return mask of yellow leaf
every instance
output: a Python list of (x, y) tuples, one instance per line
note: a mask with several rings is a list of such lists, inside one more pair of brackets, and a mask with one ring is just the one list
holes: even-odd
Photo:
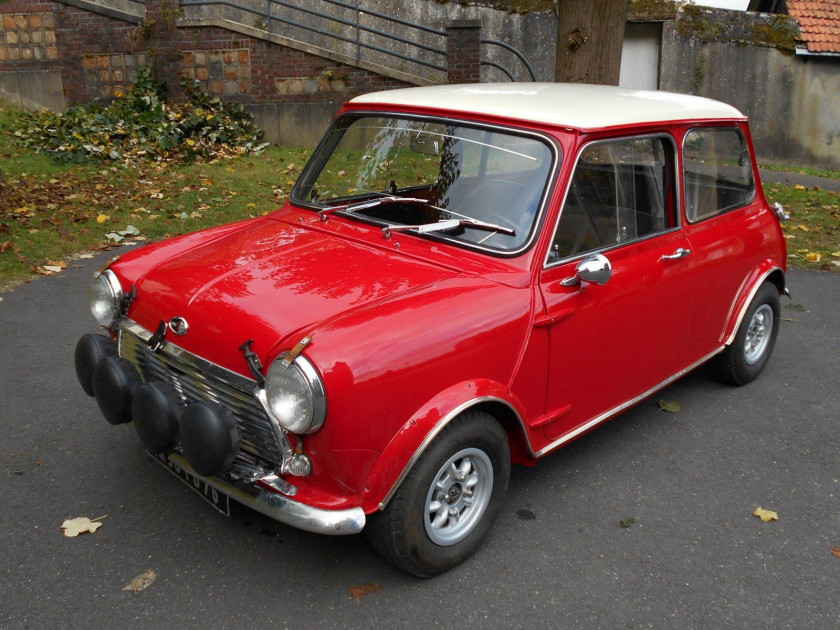
[(101, 520), (107, 517), (103, 516), (92, 520), (85, 517), (81, 517), (72, 519), (65, 520), (62, 525), (62, 528), (66, 537), (75, 537), (82, 533), (92, 533), (102, 526)]
[(676, 413), (682, 410), (681, 404), (677, 401), (673, 400), (659, 400), (657, 404), (658, 404), (659, 408), (665, 411), (672, 413)]
[(820, 253), (812, 252), (814, 253), (810, 253), (806, 254), (806, 259), (810, 262), (818, 263), (821, 262), (822, 254)]
[(154, 570), (149, 569), (133, 578), (129, 584), (125, 586), (122, 590), (137, 593), (151, 585), (155, 580), (157, 576)]
[(806, 190), (806, 187), (802, 185), (798, 184), (794, 186), (795, 191), (796, 190), (801, 190), (799, 191)]
[(807, 232), (809, 231), (809, 227), (808, 226), (803, 224), (798, 224), (800, 225), (795, 226), (799, 229), (805, 232)]
[(209, 179), (206, 179), (202, 180), (202, 184), (205, 186), (212, 186), (214, 182), (212, 181), (214, 180), (207, 178)]
[(833, 257), (840, 257), (840, 251), (835, 251), (837, 252), (832, 252), (830, 255)]
[(109, 219), (109, 216), (104, 214), (99, 214), (96, 220), (98, 224), (101, 224), (105, 222)]
[(187, 138), (186, 141), (185, 141), (188, 146), (192, 147), (196, 144), (194, 140), (190, 138)]
[(256, 207), (256, 204), (254, 203), (249, 203), (245, 205), (247, 206), (246, 207), (252, 208)]
[(764, 522), (769, 522), (774, 520), (778, 520), (778, 515), (775, 511), (765, 510), (758, 506), (753, 514), (758, 517)]

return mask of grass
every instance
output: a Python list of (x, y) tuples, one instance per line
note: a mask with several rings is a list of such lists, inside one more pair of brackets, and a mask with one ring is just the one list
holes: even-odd
[[(0, 185), (0, 291), (7, 290), (40, 274), (60, 273), (60, 269), (79, 256), (117, 246), (114, 235), (125, 238), (121, 243), (151, 241), (270, 212), (282, 204), (310, 153), (309, 147), (270, 147), (260, 156), (218, 160), (212, 163), (181, 165), (164, 162), (135, 166), (103, 163), (79, 166), (57, 163), (47, 156), (19, 147), (12, 138), (17, 111), (0, 103), (0, 167), (4, 181)], [(788, 243), (792, 267), (840, 271), (840, 193), (774, 184), (764, 187), (769, 201), (782, 203), (792, 218), (783, 225)]]
[(0, 105), (0, 161), (4, 182), (0, 187), (0, 291), (7, 290), (39, 274), (52, 273), (85, 252), (100, 251), (117, 245), (116, 236), (123, 236), (122, 243), (155, 240), (270, 212), (282, 204), (311, 150), (297, 147), (270, 147), (261, 155), (184, 165), (162, 162), (136, 166), (103, 163), (83, 166), (63, 164), (18, 146), (12, 137), (17, 112), (11, 107)]
[(779, 202), (790, 215), (790, 220), (781, 224), (788, 244), (788, 263), (794, 267), (832, 271), (840, 271), (840, 193), (816, 189), (807, 189), (802, 186), (789, 186), (778, 184), (765, 185), (765, 193), (770, 203)]
[(770, 163), (765, 164), (759, 164), (760, 168), (772, 171), (781, 172), (785, 172), (809, 175), (836, 180), (840, 180), (840, 170), (824, 170), (807, 167), (795, 167)]

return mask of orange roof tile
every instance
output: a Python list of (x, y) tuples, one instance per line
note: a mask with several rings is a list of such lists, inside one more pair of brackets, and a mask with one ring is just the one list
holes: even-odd
[(790, 15), (797, 19), (801, 32), (801, 38), (805, 43), (809, 52), (825, 52), (840, 53), (840, 0), (787, 0), (787, 6)]

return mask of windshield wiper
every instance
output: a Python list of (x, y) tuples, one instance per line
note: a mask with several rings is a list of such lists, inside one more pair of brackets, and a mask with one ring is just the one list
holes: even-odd
[(353, 212), (390, 204), (399, 203), (418, 203), (428, 205), (428, 201), (420, 198), (391, 196), (386, 196), (369, 200), (347, 204), (327, 207), (318, 211), (318, 215), (322, 220), (326, 220), (328, 215), (338, 211)]
[(403, 231), (415, 231), (421, 234), (444, 231), (460, 227), (464, 227), (500, 233), (512, 236), (516, 235), (515, 230), (498, 225), (484, 222), (473, 219), (448, 219), (433, 223), (417, 225), (388, 225), (382, 228), (383, 235), (386, 239), (391, 237), (392, 232)]

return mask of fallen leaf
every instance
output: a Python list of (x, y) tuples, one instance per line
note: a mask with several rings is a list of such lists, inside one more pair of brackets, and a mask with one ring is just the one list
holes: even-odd
[(821, 262), (822, 257), (822, 253), (808, 253), (805, 258), (810, 262), (818, 263)]
[(801, 191), (806, 190), (806, 187), (800, 184), (798, 184), (794, 186), (795, 191), (796, 190), (800, 190)]
[(92, 533), (102, 526), (101, 520), (107, 517), (103, 516), (95, 519), (89, 519), (85, 517), (81, 517), (65, 520), (62, 525), (62, 528), (66, 537), (75, 537), (83, 533)]
[(0, 254), (4, 253), (8, 251), (12, 248), (13, 244), (12, 241), (4, 241), (0, 246)]
[(381, 586), (373, 582), (367, 582), (361, 585), (348, 588), (349, 593), (357, 602), (363, 597), (375, 592), (381, 592)]
[(40, 273), (38, 274), (45, 275), (53, 275), (62, 272), (62, 267), (54, 265), (44, 265), (35, 269)]
[(786, 304), (785, 307), (786, 308), (793, 311), (802, 312), (805, 310), (803, 305), (796, 303), (789, 303), (791, 304)]
[(94, 258), (94, 255), (93, 254), (89, 254), (83, 253), (84, 254), (79, 254), (78, 257), (80, 259), (90, 259)]
[(676, 413), (682, 410), (681, 404), (677, 401), (671, 400), (659, 400), (657, 404), (659, 408), (665, 411), (672, 413)]
[(807, 225), (801, 224), (798, 225), (794, 227), (796, 227), (800, 230), (806, 232), (808, 232), (810, 229)]
[(829, 550), (834, 556), (840, 558), (840, 547), (833, 547)]
[(63, 269), (67, 267), (67, 263), (64, 261), (48, 261), (48, 265), (58, 267), (61, 269)]
[(109, 219), (109, 216), (104, 214), (99, 214), (96, 219), (97, 223), (101, 224), (105, 222)]
[(157, 576), (156, 572), (150, 569), (138, 575), (132, 579), (130, 583), (123, 587), (122, 591), (130, 591), (136, 594), (151, 585), (155, 580)]
[(124, 239), (124, 237), (114, 232), (113, 232), (106, 234), (106, 238), (111, 241), (118, 243)]
[(763, 509), (759, 505), (753, 513), (754, 515), (758, 517), (764, 522), (768, 522), (779, 519), (777, 512)]
[(634, 524), (636, 519), (632, 517), (628, 517), (621, 520), (620, 523), (621, 527), (625, 528), (629, 528)]

